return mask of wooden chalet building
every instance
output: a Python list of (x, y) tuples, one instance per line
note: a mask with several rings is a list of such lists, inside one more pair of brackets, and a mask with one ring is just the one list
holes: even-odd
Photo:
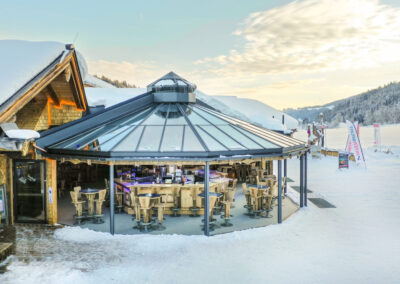
[(56, 169), (56, 161), (40, 157), (36, 155), (34, 139), (39, 137), (41, 131), (81, 118), (87, 109), (87, 103), (77, 58), (76, 52), (73, 45), (66, 45), (54, 42), (33, 42), (13, 40), (0, 40), (0, 187), (2, 191), (3, 213), (3, 222), (46, 222), (53, 225), (57, 222)]

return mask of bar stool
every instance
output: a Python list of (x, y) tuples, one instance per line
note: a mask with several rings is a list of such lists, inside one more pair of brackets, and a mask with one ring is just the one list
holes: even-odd
[(245, 214), (247, 215), (250, 215), (252, 211), (251, 199), (249, 189), (248, 191), (247, 185), (246, 183), (242, 183), (242, 187), (243, 193), (246, 199), (246, 204), (243, 206), (249, 211)]
[(115, 209), (116, 213), (122, 213), (124, 207), (123, 202), (123, 197), (124, 193), (123, 190), (121, 191), (118, 190), (118, 186), (116, 189), (115, 196), (117, 202), (117, 206), (116, 204)]
[(133, 188), (129, 194), (130, 202), (130, 206), (133, 211), (135, 215), (135, 217), (132, 216), (132, 220), (134, 220), (136, 221), (136, 225), (132, 228), (135, 229), (141, 229), (141, 222), (140, 205), (138, 197), (137, 197), (135, 188)]
[(71, 198), (76, 210), (76, 214), (73, 216), (76, 224), (80, 225), (82, 220), (85, 217), (82, 215), (83, 211), (83, 203), (84, 205), (85, 201), (80, 201), (76, 192), (72, 191), (70, 193)]
[(224, 210), (225, 208), (224, 215), (220, 215), (222, 216), (220, 217), (224, 219), (224, 223), (220, 225), (226, 227), (234, 226), (233, 225), (233, 224), (229, 222), (231, 217), (230, 212), (231, 206), (233, 202), (235, 191), (231, 189), (228, 189), (226, 193), (226, 200), (221, 202), (224, 204)]
[[(216, 215), (220, 215), (222, 210), (222, 203), (221, 203), (219, 198), (217, 198), (217, 200), (213, 210), (213, 214)], [(218, 193), (223, 194), (223, 183), (218, 183), (216, 186), (216, 191), (214, 192)]]
[(166, 228), (167, 227), (163, 226), (164, 217), (164, 213), (168, 205), (167, 205), (170, 194), (170, 192), (169, 188), (162, 188), (159, 190), (160, 198), (158, 204), (155, 205), (155, 208), (157, 208), (157, 218), (158, 222), (157, 227), (158, 230), (165, 230)]
[(252, 211), (250, 215), (250, 217), (255, 218), (259, 218), (260, 213), (263, 211), (260, 206), (262, 201), (262, 195), (259, 194), (259, 188), (254, 186), (255, 187), (249, 187), (251, 201), (252, 207)]
[(192, 195), (193, 201), (193, 205), (189, 210), (193, 213), (189, 216), (192, 217), (199, 217), (201, 216), (197, 213), (200, 211), (201, 207), (201, 201), (200, 199), (200, 204), (198, 204), (198, 199), (199, 199), (198, 195), (200, 192), (200, 186), (196, 185), (192, 187)]
[[(234, 178), (236, 179), (233, 179), (230, 183), (229, 181), (228, 188), (229, 190), (233, 190), (234, 192), (236, 191), (236, 187), (237, 185), (238, 179)], [(232, 204), (231, 203), (231, 208), (235, 208), (235, 206), (233, 202), (235, 201), (235, 199), (234, 197)]]
[(93, 223), (97, 224), (104, 223), (104, 219), (103, 221), (104, 215), (102, 211), (102, 206), (105, 199), (106, 193), (106, 189), (102, 189), (104, 190), (100, 190), (98, 194), (98, 199), (95, 199), (94, 201), (96, 205), (96, 214), (92, 217), (94, 217)]
[[(220, 194), (216, 193), (211, 193), (210, 191), (209, 202), (209, 221), (210, 231), (213, 231), (217, 226), (216, 221), (217, 220), (213, 218), (213, 210), (215, 205), (217, 201), (220, 196)], [(202, 228), (203, 232), (205, 228), (205, 226), (203, 223)], [(203, 218), (202, 221), (204, 223), (204, 220)]]
[(139, 200), (140, 208), (141, 213), (143, 213), (143, 224), (142, 222), (140, 228), (141, 232), (143, 230), (146, 232), (148, 232), (151, 227), (151, 221), (150, 217), (151, 203), (150, 195), (147, 195), (143, 196), (139, 196)]
[(180, 190), (180, 186), (179, 188), (178, 186), (173, 188), (174, 208), (173, 206), (171, 209), (173, 211), (173, 215), (170, 216), (172, 217), (180, 217), (181, 215), (177, 213), (182, 209), (179, 206)]

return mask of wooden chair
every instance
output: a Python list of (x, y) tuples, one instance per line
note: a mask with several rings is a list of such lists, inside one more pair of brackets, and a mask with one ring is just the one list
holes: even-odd
[(74, 217), (76, 224), (80, 225), (83, 218), (83, 203), (84, 205), (85, 201), (80, 201), (76, 192), (75, 191), (71, 191), (70, 194), (71, 198), (76, 210)]
[(123, 189), (121, 190), (119, 190), (118, 185), (115, 189), (115, 196), (116, 204), (115, 209), (116, 213), (122, 213), (124, 207), (123, 202), (123, 198), (124, 194)]
[[(217, 196), (211, 195), (209, 197), (209, 221), (210, 231), (214, 230), (214, 229), (216, 226), (216, 219), (213, 218), (213, 210), (218, 198)], [(202, 230), (206, 229), (203, 223)], [(204, 219), (202, 219), (202, 222), (204, 222)]]
[(141, 223), (141, 229), (142, 229), (146, 232), (148, 232), (151, 225), (151, 204), (151, 200), (149, 196), (139, 196), (138, 199), (139, 199), (139, 203), (141, 214), (143, 213), (143, 223)]
[(252, 208), (251, 202), (250, 193), (247, 187), (247, 184), (246, 183), (242, 183), (242, 187), (243, 193), (246, 199), (246, 205), (245, 203), (244, 208), (246, 208), (248, 211), (248, 215), (251, 212)]
[[(139, 199), (137, 196), (136, 192), (136, 188), (133, 188), (129, 194), (130, 204), (131, 209), (134, 211), (135, 216), (136, 226), (132, 227), (135, 229), (141, 229), (141, 213)], [(132, 219), (133, 221), (133, 216)]]
[(220, 217), (224, 219), (224, 223), (220, 225), (226, 227), (233, 226), (233, 224), (229, 222), (231, 217), (232, 217), (230, 213), (231, 211), (231, 206), (233, 202), (235, 191), (231, 189), (228, 189), (226, 193), (226, 200), (221, 202), (224, 206), (224, 215), (220, 215), (222, 216)]
[(285, 192), (286, 186), (286, 181), (287, 177), (285, 175), (282, 179), (282, 198), (284, 199), (286, 196)]
[(179, 186), (175, 186), (177, 187), (173, 187), (173, 192), (174, 206), (170, 208), (173, 212), (174, 213), (170, 216), (173, 217), (180, 217), (181, 215), (177, 213), (181, 210), (179, 202), (180, 198), (180, 193), (181, 187)]
[(259, 187), (250, 187), (249, 190), (250, 194), (251, 204), (252, 208), (250, 216), (254, 218), (258, 218), (260, 214), (263, 210), (262, 209), (262, 200), (263, 196), (258, 188)]
[(157, 229), (160, 230), (165, 230), (166, 228), (163, 224), (164, 218), (164, 214), (167, 208), (171, 206), (170, 198), (173, 192), (172, 192), (170, 188), (166, 187), (165, 188), (161, 188), (159, 189), (159, 193), (161, 196), (159, 200), (158, 204), (155, 205), (155, 208), (157, 208), (157, 222), (158, 220)]
[(216, 187), (215, 192), (218, 193), (222, 194), (222, 198), (217, 198), (216, 205), (215, 203), (213, 214), (216, 215), (220, 215), (223, 206), (221, 202), (224, 195), (224, 183), (217, 183)]
[(98, 199), (96, 199), (94, 200), (96, 208), (96, 212), (94, 216), (94, 223), (98, 224), (100, 223), (104, 223), (104, 219), (103, 221), (104, 215), (102, 211), (103, 204), (105, 200), (106, 192), (107, 192), (106, 189), (102, 189), (104, 190), (100, 190), (98, 194)]
[(261, 179), (257, 176), (256, 178), (257, 186), (260, 186), (258, 187), (263, 186), (268, 186), (268, 182), (263, 182), (259, 180)]
[(274, 183), (270, 188), (268, 192), (265, 192), (263, 196), (265, 201), (263, 210), (264, 208), (265, 213), (263, 217), (268, 218), (274, 217), (269, 213), (272, 211), (273, 207), (273, 202), (278, 193), (278, 188), (277, 183)]
[(83, 201), (83, 199), (80, 192), (81, 188), (81, 186), (75, 186), (73, 189), (73, 190), (76, 194), (79, 201)]
[[(193, 204), (190, 210), (193, 213), (189, 216), (192, 217), (200, 217), (200, 214), (199, 216), (198, 212), (201, 208), (201, 200), (198, 199), (201, 198), (197, 195), (200, 194), (200, 186), (198, 185), (194, 185), (191, 187), (192, 193), (192, 200)], [(200, 202), (200, 203), (198, 202), (199, 200)]]

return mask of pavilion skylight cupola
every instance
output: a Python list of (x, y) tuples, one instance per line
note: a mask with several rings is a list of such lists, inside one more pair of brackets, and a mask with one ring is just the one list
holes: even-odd
[(186, 80), (173, 72), (169, 72), (169, 73), (160, 78), (147, 86), (148, 92), (153, 92), (154, 98), (154, 103), (196, 103), (196, 97), (194, 93), (196, 89), (196, 85)]

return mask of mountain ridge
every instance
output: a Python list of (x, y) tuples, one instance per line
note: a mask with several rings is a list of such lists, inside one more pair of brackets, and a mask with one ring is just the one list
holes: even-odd
[(370, 125), (374, 123), (390, 124), (391, 123), (400, 123), (400, 82), (391, 82), (383, 86), (370, 90), (364, 92), (350, 97), (338, 100), (322, 105), (305, 107), (294, 109), (290, 108), (282, 110), (295, 118), (302, 120), (305, 123), (311, 122), (316, 120), (320, 113), (324, 113), (324, 119), (327, 124), (331, 126), (336, 126), (340, 123), (346, 120), (357, 121), (363, 125)]

